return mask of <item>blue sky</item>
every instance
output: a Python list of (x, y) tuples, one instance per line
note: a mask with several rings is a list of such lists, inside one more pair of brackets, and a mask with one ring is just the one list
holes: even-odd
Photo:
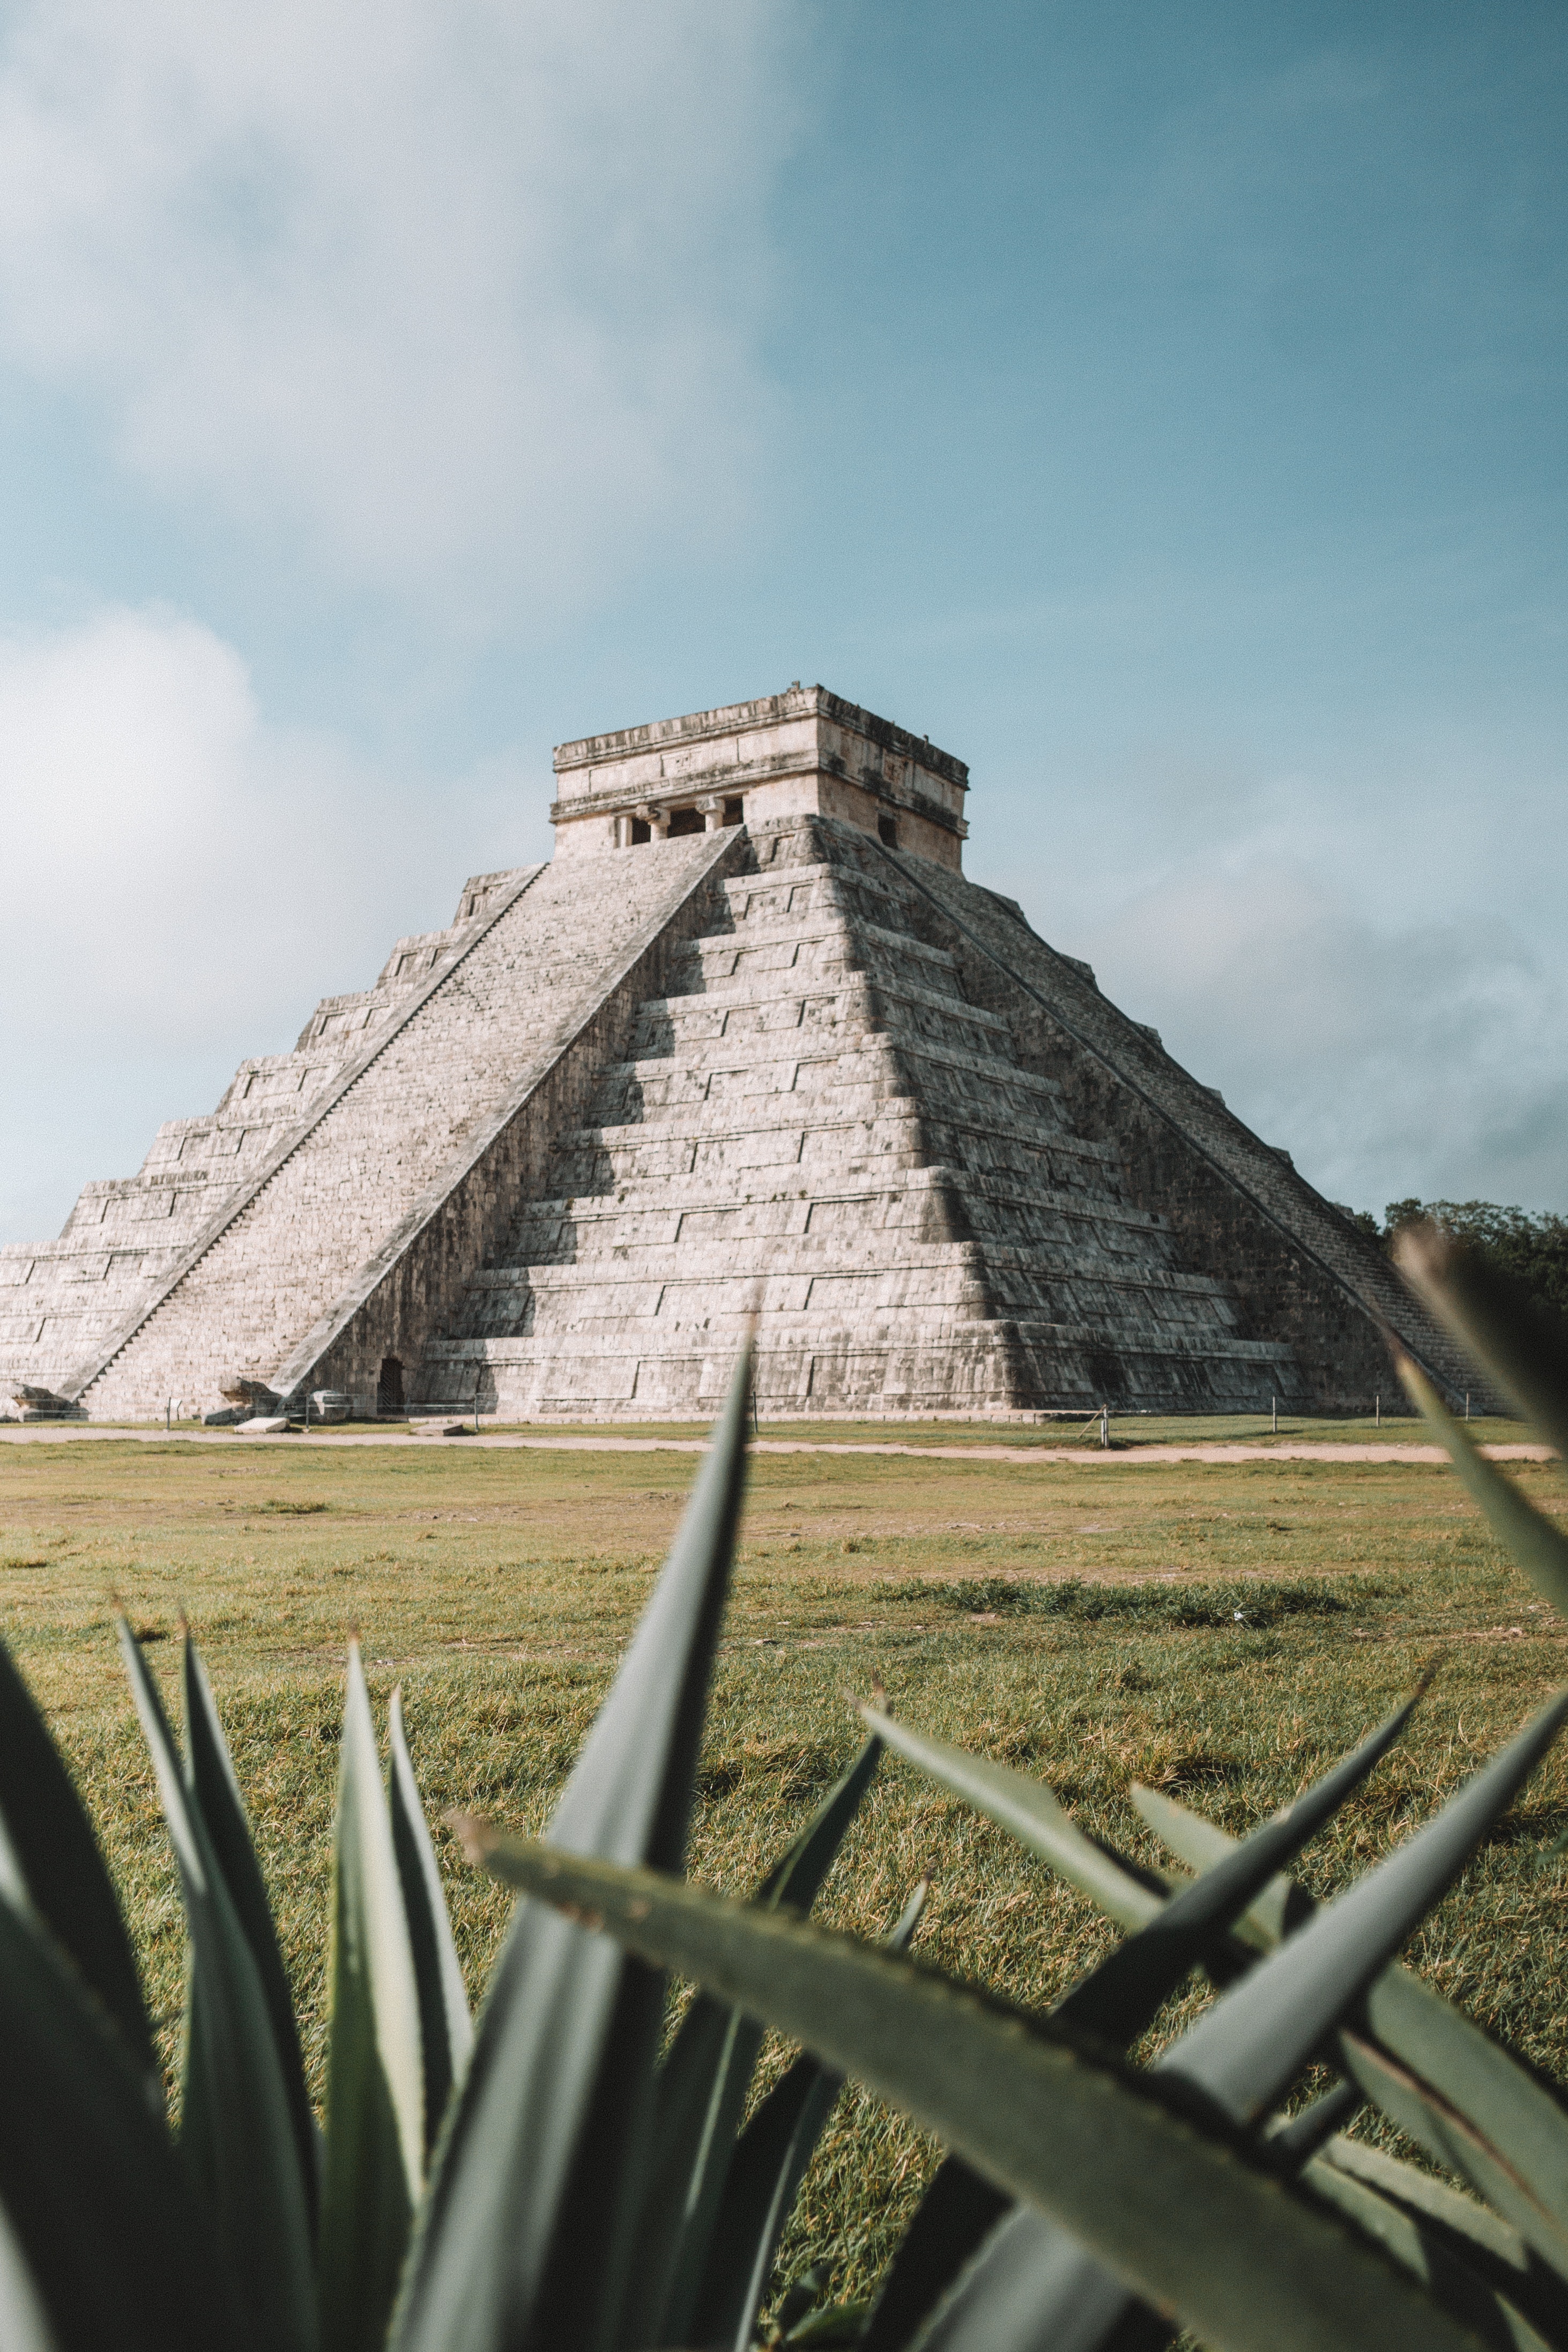
[(56, 1231), (85, 1178), (132, 1171), (160, 1119), (210, 1108), (241, 1055), (287, 1047), (319, 995), (368, 983), (395, 936), (449, 920), (465, 874), (547, 853), (549, 745), (563, 738), (818, 679), (934, 738), (972, 763), (970, 872), (1022, 898), (1032, 919), (1335, 1199), (1480, 1195), (1568, 1210), (1568, 947), (1563, 935), (1566, 18), (1559, 5), (840, 5), (287, 0), (253, 16), (176, 0), (16, 0), (0, 11), (0, 961), (8, 1046), (0, 1072), (0, 1235)]

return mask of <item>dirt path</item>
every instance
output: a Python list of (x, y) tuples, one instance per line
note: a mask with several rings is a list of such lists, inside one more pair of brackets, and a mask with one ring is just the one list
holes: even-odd
[[(775, 1454), (861, 1454), (1028, 1465), (1046, 1463), (1125, 1468), (1176, 1463), (1241, 1464), (1253, 1461), (1437, 1465), (1448, 1458), (1439, 1446), (1406, 1443), (1149, 1445), (1105, 1450), (1083, 1444), (1064, 1448), (902, 1444), (873, 1441), (796, 1441), (768, 1438), (753, 1440), (753, 1452)], [(707, 1439), (600, 1434), (519, 1435), (464, 1432), (461, 1437), (417, 1436), (401, 1430), (242, 1437), (233, 1429), (163, 1432), (152, 1428), (120, 1428), (66, 1423), (0, 1428), (0, 1442), (12, 1444), (115, 1441), (249, 1447), (284, 1445), (329, 1451), (352, 1446), (421, 1446), (460, 1443), (471, 1448), (572, 1452), (700, 1454), (707, 1449)], [(1556, 1458), (1549, 1446), (1531, 1444), (1484, 1444), (1479, 1450), (1494, 1460), (1547, 1461)]]

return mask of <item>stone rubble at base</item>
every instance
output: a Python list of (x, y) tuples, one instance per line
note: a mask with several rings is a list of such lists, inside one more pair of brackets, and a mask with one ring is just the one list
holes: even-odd
[(1396, 1330), (1451, 1392), (1477, 1384), (1369, 1241), (1096, 988), (1090, 968), (1040, 940), (1017, 907), (962, 877), (967, 771), (927, 742), (815, 688), (560, 747), (553, 863), (471, 878), (449, 930), (400, 941), (371, 991), (319, 1005), (292, 1054), (246, 1062), (212, 1116), (166, 1124), (137, 1178), (89, 1185), (57, 1243), (0, 1250), (0, 1391), (90, 1419), (161, 1418), (175, 1394), (235, 1426), (333, 1392), (332, 1413), (480, 1412), (512, 1419), (706, 1418), (715, 1409), (744, 1330), (757, 1322), (759, 1401), (768, 1417), (1019, 1415), (1061, 1411), (1360, 1409), (1391, 1383), (1379, 1323)]

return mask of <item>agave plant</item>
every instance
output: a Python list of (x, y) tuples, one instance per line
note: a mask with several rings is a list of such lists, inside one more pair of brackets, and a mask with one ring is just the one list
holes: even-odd
[[(763, 2031), (746, 2012), (699, 1995), (662, 2056), (664, 1979), (542, 1906), (519, 1903), (476, 2021), (470, 2019), (435, 1858), (394, 1692), (386, 1787), (358, 1650), (350, 1653), (334, 1844), (326, 2117), (317, 2127), (272, 1914), (214, 1697), (193, 1642), (183, 1641), (183, 1752), (135, 1637), (121, 1619), (120, 1638), (179, 1868), (190, 1946), (178, 2125), (171, 2125), (131, 1943), (86, 1815), (19, 1675), (0, 1647), (0, 2346), (78, 2352), (115, 2345), (162, 2352), (370, 2352), (370, 2347), (648, 2345), (683, 2341), (695, 2314), (747, 2341), (789, 2204), (837, 2085), (809, 2062), (789, 2072), (742, 2128)], [(675, 1873), (683, 1861), (711, 1664), (727, 1591), (743, 1475), (747, 1373), (742, 1366), (668, 1561), (549, 1826), (559, 1850)], [(754, 1895), (758, 1913), (810, 1907), (877, 1766), (874, 1734)], [(895, 1947), (913, 1931), (919, 1898), (892, 1931)]]
[[(1293, 1805), (1243, 1841), (1150, 1790), (1133, 1793), (1176, 1867), (1154, 1874), (1079, 1831), (1045, 1785), (864, 1707), (871, 1734), (1000, 1825), (1100, 1905), (1126, 1937), (1042, 2017), (887, 1951), (688, 1885), (655, 1868), (619, 1866), (461, 1821), (468, 1852), (496, 1874), (798, 2040), (821, 2066), (848, 2073), (936, 2134), (949, 2149), (853, 2340), (873, 2352), (1122, 2352), (1169, 2341), (1184, 2325), (1226, 2352), (1319, 2352), (1320, 2347), (1568, 2347), (1568, 2111), (1559, 2089), (1397, 1963), (1399, 1948), (1455, 1880), (1568, 1719), (1568, 1692), (1560, 1693), (1416, 1834), (1331, 1903), (1314, 1907), (1285, 1870), (1397, 1738), (1420, 1692)], [(1406, 1272), (1558, 1451), (1568, 1452), (1568, 1332), (1438, 1236), (1406, 1240)], [(1545, 1597), (1568, 1611), (1568, 1538), (1472, 1446), (1416, 1367), (1402, 1373), (1497, 1532)], [(1145, 2067), (1124, 2055), (1197, 1967), (1209, 1975), (1217, 1998)], [(1345, 2134), (1363, 2104), (1382, 2110), (1451, 2178), (1447, 2180)], [(1297, 2112), (1291, 2099), (1312, 2065), (1333, 2068), (1337, 2087)]]

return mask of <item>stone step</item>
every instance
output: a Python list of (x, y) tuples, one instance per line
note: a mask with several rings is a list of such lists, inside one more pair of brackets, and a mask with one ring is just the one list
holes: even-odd
[(662, 996), (647, 998), (641, 1008), (689, 1013), (713, 1002), (727, 1007), (766, 1003), (776, 998), (837, 996), (856, 991), (862, 1001), (876, 1001), (876, 1026), (883, 1026), (882, 1005), (928, 1008), (952, 1019), (1010, 1040), (1010, 1025), (1004, 1018), (969, 1002), (959, 992), (924, 986), (924, 974), (912, 977), (891, 963), (878, 971), (858, 962), (816, 971), (799, 966), (789, 971), (715, 980), (705, 988), (666, 989)]
[(894, 875), (863, 871), (825, 862), (785, 868), (772, 867), (727, 877), (715, 895), (723, 901), (729, 922), (779, 921), (792, 916), (810, 915), (823, 907), (877, 908), (892, 918), (889, 929), (904, 929), (917, 906)]
[(790, 1108), (785, 1097), (777, 1114), (754, 1106), (743, 1119), (723, 1098), (703, 1117), (689, 1112), (567, 1132), (560, 1139), (557, 1162), (591, 1163), (598, 1172), (596, 1180), (570, 1188), (579, 1192), (608, 1192), (628, 1178), (687, 1175), (706, 1170), (798, 1166), (817, 1170), (897, 1152), (915, 1166), (935, 1155), (959, 1168), (1018, 1166), (1023, 1154), (1029, 1166), (1078, 1164), (1102, 1171), (1114, 1162), (1113, 1148), (998, 1108), (981, 1116), (963, 1108), (926, 1109), (909, 1097), (888, 1096), (855, 1113), (832, 1109), (814, 1117), (809, 1104)]
[(238, 1192), (246, 1171), (235, 1170), (229, 1183), (212, 1182), (204, 1171), (193, 1170), (178, 1181), (132, 1181), (85, 1207), (89, 1213), (73, 1218), (70, 1237), (75, 1247), (178, 1248), (198, 1234), (215, 1213)]
[(481, 1308), (467, 1317), (465, 1328), (475, 1339), (529, 1334), (539, 1339), (594, 1323), (659, 1322), (662, 1328), (706, 1327), (728, 1315), (759, 1312), (770, 1318), (809, 1314), (847, 1323), (852, 1318), (950, 1314), (1090, 1326), (1119, 1345), (1139, 1332), (1234, 1338), (1233, 1319), (1212, 1284), (1188, 1287), (1158, 1279), (1158, 1270), (1114, 1278), (1095, 1268), (994, 1266), (957, 1250), (946, 1260), (935, 1257), (928, 1244), (893, 1265), (831, 1263), (780, 1272), (773, 1263), (715, 1273), (558, 1266), (533, 1268), (513, 1285), (492, 1286)]
[[(771, 1319), (811, 1316), (845, 1327), (852, 1316), (984, 1318), (991, 1309), (977, 1268), (957, 1257), (943, 1263), (922, 1255), (899, 1267), (768, 1273), (752, 1277), (695, 1272), (684, 1278), (646, 1280), (593, 1276), (579, 1282), (541, 1282), (528, 1289), (524, 1329), (537, 1339), (605, 1322), (620, 1328), (703, 1328), (760, 1311)], [(505, 1326), (494, 1327), (495, 1336), (507, 1336)], [(542, 1277), (566, 1269), (539, 1269)]]
[[(976, 1191), (956, 1199), (947, 1185), (925, 1188), (914, 1181), (928, 1171), (884, 1171), (882, 1182), (714, 1198), (711, 1189), (654, 1183), (629, 1189), (626, 1201), (608, 1203), (591, 1196), (575, 1202), (537, 1203), (517, 1221), (504, 1264), (472, 1278), (483, 1284), (495, 1273), (535, 1265), (635, 1264), (644, 1249), (745, 1259), (752, 1250), (778, 1252), (779, 1263), (816, 1265), (825, 1255), (852, 1260), (883, 1250), (964, 1242), (996, 1256), (1013, 1248), (1030, 1261), (1043, 1254), (1062, 1264), (1101, 1263), (1109, 1277), (1166, 1270), (1170, 1245), (1139, 1210), (1113, 1214), (1097, 1192), (1053, 1192), (1030, 1204), (1029, 1223)], [(1224, 1296), (1227, 1286), (1206, 1275), (1186, 1277)]]
[(1022, 1195), (1011, 1181), (936, 1162), (925, 1167), (853, 1182), (823, 1181), (809, 1190), (790, 1184), (737, 1193), (730, 1181), (691, 1180), (676, 1185), (664, 1179), (630, 1181), (614, 1192), (540, 1196), (525, 1204), (516, 1232), (570, 1223), (584, 1230), (635, 1224), (674, 1241), (700, 1222), (707, 1235), (729, 1234), (738, 1219), (760, 1232), (786, 1234), (857, 1228), (875, 1216), (891, 1228), (943, 1213), (958, 1195), (969, 1213), (992, 1207), (1004, 1219), (1023, 1209), (1075, 1227), (1089, 1223), (1137, 1247), (1164, 1231), (1159, 1215), (1097, 1192), (1088, 1200), (1081, 1191), (1038, 1187)]
[[(756, 1357), (756, 1386), (767, 1420), (885, 1412), (891, 1418), (1006, 1412), (1011, 1405), (1010, 1366), (1041, 1357), (1050, 1370), (1041, 1398), (1060, 1409), (1087, 1411), (1106, 1398), (1103, 1333), (1057, 1325), (1020, 1326), (977, 1320), (913, 1336), (795, 1327), (762, 1329)], [(713, 1418), (723, 1400), (743, 1327), (739, 1323), (693, 1343), (655, 1332), (639, 1348), (627, 1332), (556, 1336), (540, 1349), (523, 1341), (450, 1344), (423, 1366), (414, 1402), (432, 1407), (479, 1404), (502, 1417)], [(1174, 1410), (1253, 1410), (1270, 1385), (1289, 1399), (1298, 1381), (1289, 1353), (1260, 1342), (1205, 1343), (1148, 1339), (1121, 1348), (1113, 1376)]]
[(853, 1244), (836, 1232), (815, 1241), (809, 1234), (790, 1239), (788, 1270), (781, 1268), (779, 1236), (757, 1233), (734, 1237), (727, 1246), (722, 1274), (700, 1264), (705, 1253), (667, 1241), (623, 1248), (611, 1257), (597, 1255), (486, 1268), (469, 1276), (468, 1294), (488, 1293), (490, 1303), (474, 1308), (496, 1329), (495, 1317), (513, 1311), (517, 1302), (624, 1286), (776, 1280), (792, 1285), (867, 1275), (902, 1276), (910, 1270), (958, 1265), (988, 1279), (993, 1290), (1018, 1297), (1063, 1286), (1166, 1297), (1176, 1309), (1185, 1302), (1224, 1300), (1226, 1286), (1215, 1277), (1171, 1265), (1131, 1265), (1098, 1253), (921, 1238), (897, 1227), (881, 1227)]
[[(1035, 1139), (1043, 1148), (1050, 1142), (1073, 1138), (1056, 1098), (1009, 1079), (987, 1079), (948, 1063), (931, 1070), (913, 1054), (899, 1063), (869, 1066), (836, 1083), (804, 1085), (762, 1092), (731, 1083), (680, 1086), (676, 1077), (596, 1091), (590, 1119), (561, 1136), (559, 1150), (566, 1156), (581, 1149), (583, 1137), (608, 1136), (619, 1141), (638, 1127), (651, 1135), (674, 1129), (704, 1134), (744, 1127), (759, 1130), (808, 1119), (815, 1123), (874, 1118), (891, 1105), (917, 1104), (927, 1124), (957, 1122)], [(660, 1097), (665, 1085), (674, 1089), (666, 1099)]]
[[(747, 907), (777, 898), (781, 892), (788, 900), (793, 892), (829, 884), (838, 887), (855, 887), (870, 877), (857, 877), (840, 866), (821, 861), (788, 866), (775, 866), (727, 877), (719, 886), (718, 893), (733, 907), (743, 905)], [(891, 901), (899, 900), (901, 896), (890, 882), (876, 881), (870, 884)]]
[(792, 987), (718, 988), (707, 992), (646, 999), (639, 1005), (632, 1050), (637, 1058), (654, 1057), (712, 1039), (808, 1035), (816, 1038), (874, 1032), (898, 1038), (929, 1037), (959, 1051), (965, 1045), (1010, 1059), (1011, 1034), (1009, 1024), (977, 1007), (855, 971), (813, 985), (800, 978)]
[[(1113, 1331), (1103, 1324), (967, 1314), (959, 1301), (934, 1304), (923, 1321), (917, 1305), (902, 1309), (896, 1302), (857, 1313), (854, 1322), (835, 1322), (831, 1313), (769, 1307), (764, 1342), (772, 1351), (938, 1346), (972, 1340), (978, 1335), (1034, 1348), (1103, 1350), (1107, 1347), (1174, 1360), (1212, 1359), (1260, 1369), (1290, 1360), (1291, 1349), (1282, 1342), (1172, 1326)], [(612, 1354), (625, 1359), (664, 1350), (673, 1331), (681, 1330), (685, 1342), (726, 1353), (731, 1364), (752, 1324), (752, 1308), (744, 1303), (716, 1313), (701, 1325), (675, 1324), (665, 1317), (631, 1314), (596, 1328), (596, 1318), (518, 1337), (466, 1337), (427, 1343), (420, 1377), (435, 1380), (443, 1364), (518, 1365), (592, 1354)]]
[(883, 1083), (883, 1075), (917, 1071), (964, 1096), (980, 1088), (1019, 1105), (1027, 1100), (1055, 1113), (1064, 1096), (1059, 1081), (1030, 1072), (998, 1057), (954, 1050), (925, 1038), (896, 1039), (884, 1033), (868, 1033), (835, 1045), (780, 1054), (775, 1045), (756, 1045), (749, 1051), (712, 1039), (695, 1052), (664, 1055), (646, 1055), (606, 1066), (596, 1097), (593, 1117), (617, 1123), (610, 1108), (618, 1092), (635, 1090), (646, 1108), (716, 1099), (720, 1093), (763, 1099), (793, 1093), (810, 1096), (818, 1102), (842, 1087), (869, 1087)]
[(854, 972), (922, 989), (925, 992), (960, 1006), (966, 1003), (952, 956), (876, 928), (838, 921), (805, 930), (785, 928), (756, 940), (745, 932), (695, 940), (671, 951), (669, 994), (707, 994), (737, 988), (755, 988), (791, 973), (818, 983), (839, 973)]
[(829, 911), (806, 919), (760, 924), (750, 921), (734, 929), (699, 935), (672, 951), (672, 970), (697, 974), (699, 985), (754, 969), (784, 969), (837, 957), (852, 966), (872, 968), (889, 963), (904, 976), (924, 976), (938, 993), (959, 992), (956, 959), (951, 951), (928, 946), (911, 934), (868, 920), (851, 912)]

